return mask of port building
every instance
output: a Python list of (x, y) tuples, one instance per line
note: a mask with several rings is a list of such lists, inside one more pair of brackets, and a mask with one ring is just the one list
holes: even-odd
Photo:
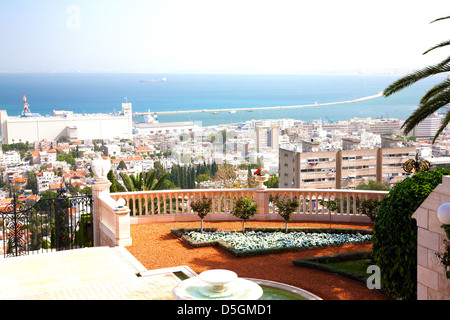
[(78, 114), (66, 111), (54, 111), (51, 116), (42, 116), (38, 115), (26, 116), (8, 116), (6, 110), (0, 110), (0, 125), (2, 144), (10, 144), (16, 142), (27, 142), (32, 143), (44, 140), (55, 141), (63, 137), (67, 137), (72, 142), (80, 140), (91, 139), (132, 139), (132, 104), (127, 102), (122, 104), (122, 109), (120, 112), (108, 114), (103, 113), (97, 114)]

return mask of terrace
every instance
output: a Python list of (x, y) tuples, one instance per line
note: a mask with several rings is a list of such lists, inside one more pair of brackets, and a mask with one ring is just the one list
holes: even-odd
[[(79, 249), (54, 253), (7, 259), (0, 263), (1, 274), (10, 276), (9, 281), (1, 281), (0, 298), (5, 299), (159, 299), (172, 299), (171, 289), (182, 280), (174, 275), (181, 272), (190, 277), (208, 269), (226, 268), (235, 271), (239, 276), (280, 282), (304, 289), (324, 299), (387, 299), (381, 293), (368, 289), (366, 285), (335, 274), (292, 266), (294, 259), (369, 250), (372, 245), (365, 243), (328, 247), (242, 258), (235, 258), (215, 247), (192, 249), (170, 233), (172, 228), (191, 228), (200, 226), (200, 219), (190, 208), (190, 202), (204, 196), (212, 199), (212, 211), (205, 219), (205, 227), (214, 227), (226, 230), (241, 229), (242, 222), (230, 214), (234, 202), (239, 197), (250, 197), (258, 206), (258, 213), (247, 222), (246, 227), (284, 227), (284, 222), (273, 206), (273, 198), (278, 195), (296, 196), (301, 205), (294, 214), (290, 227), (371, 228), (371, 219), (360, 213), (357, 205), (358, 199), (369, 198), (382, 199), (388, 192), (344, 190), (262, 189), (176, 190), (116, 193), (110, 194), (109, 189), (110, 183), (104, 176), (97, 174), (93, 188), (94, 210), (94, 248)], [(450, 177), (444, 177), (443, 184), (439, 186), (416, 212), (415, 217), (418, 222), (420, 253), (431, 249), (430, 241), (439, 247), (439, 240), (443, 240), (444, 232), (437, 227), (435, 212), (441, 203), (450, 202)], [(418, 298), (428, 299), (432, 289), (448, 291), (448, 286), (442, 282), (437, 268), (427, 269), (427, 262), (419, 257), (421, 275), (418, 279)], [(320, 200), (337, 200), (338, 210), (330, 211)], [(42, 272), (49, 264), (62, 266), (63, 272)], [(23, 270), (26, 262), (30, 267)]]

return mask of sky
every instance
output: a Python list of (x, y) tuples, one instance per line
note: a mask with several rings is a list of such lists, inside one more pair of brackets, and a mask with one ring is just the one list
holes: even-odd
[(412, 71), (438, 62), (448, 55), (448, 48), (442, 48), (423, 55), (425, 50), (449, 38), (450, 19), (430, 24), (434, 19), (450, 15), (450, 0), (440, 0), (272, 0), (0, 0), (0, 72), (135, 72), (158, 73), (324, 73)]

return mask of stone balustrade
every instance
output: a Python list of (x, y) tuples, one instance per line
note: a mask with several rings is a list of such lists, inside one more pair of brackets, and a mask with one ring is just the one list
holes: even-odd
[[(296, 197), (300, 204), (297, 211), (293, 214), (293, 221), (322, 221), (345, 222), (370, 222), (370, 218), (365, 215), (359, 213), (357, 204), (360, 199), (376, 198), (380, 200), (389, 192), (379, 191), (346, 190), (306, 189), (267, 189), (263, 190), (253, 189), (197, 189), (193, 190), (168, 190), (113, 193), (109, 196), (116, 200), (124, 198), (130, 210), (131, 218), (131, 223), (168, 222), (173, 221), (196, 221), (200, 218), (190, 209), (190, 203), (205, 197), (212, 199), (212, 212), (208, 214), (205, 220), (237, 220), (231, 213), (234, 201), (240, 197), (247, 197), (255, 202), (258, 206), (258, 214), (251, 219), (258, 220), (281, 220), (282, 218), (277, 214), (273, 199), (278, 196)], [(332, 212), (320, 202), (334, 200), (338, 203), (338, 209)]]

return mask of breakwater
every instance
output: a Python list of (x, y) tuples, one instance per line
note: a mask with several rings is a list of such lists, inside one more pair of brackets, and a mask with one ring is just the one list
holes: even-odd
[[(353, 103), (364, 101), (377, 98), (383, 96), (382, 91), (380, 93), (373, 95), (355, 99), (351, 100), (335, 102), (321, 103), (308, 104), (304, 105), (283, 106), (263, 107), (255, 107), (233, 108), (211, 109), (190, 110), (168, 111), (159, 111), (154, 113), (161, 114), (173, 114), (192, 113), (211, 112), (209, 113), (224, 112), (249, 111), (259, 110), (282, 109), (302, 108), (309, 107), (325, 106), (334, 105)], [(148, 112), (134, 112), (133, 115), (134, 116), (148, 115)]]

